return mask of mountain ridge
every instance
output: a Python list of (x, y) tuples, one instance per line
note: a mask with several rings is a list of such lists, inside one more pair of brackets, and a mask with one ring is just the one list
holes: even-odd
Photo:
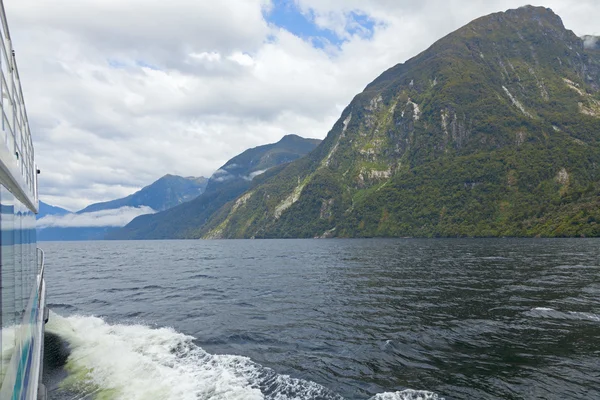
[(155, 239), (180, 238), (188, 235), (188, 231), (202, 225), (224, 204), (240, 195), (250, 187), (253, 181), (260, 181), (263, 176), (268, 176), (279, 166), (293, 161), (304, 156), (315, 148), (321, 141), (317, 139), (306, 139), (294, 134), (288, 134), (276, 143), (263, 145), (248, 149), (229, 160), (216, 171), (209, 179), (204, 193), (192, 201), (152, 215), (143, 215), (136, 218), (120, 230), (107, 234), (106, 239)]
[(47, 215), (62, 215), (67, 214), (72, 212), (68, 210), (57, 206), (56, 206), (46, 203), (40, 200), (39, 202), (39, 206), (38, 213), (36, 216), (37, 219), (41, 218)]

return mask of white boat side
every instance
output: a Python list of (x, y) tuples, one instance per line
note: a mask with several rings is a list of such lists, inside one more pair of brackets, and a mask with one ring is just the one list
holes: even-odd
[(0, 399), (25, 400), (46, 398), (45, 388), (41, 382), (43, 355), (44, 327), (47, 316), (45, 305), (44, 257), (42, 251), (37, 248), (35, 228), (35, 215), (38, 211), (37, 165), (35, 165), (33, 144), (22, 91), (21, 84), (3, 2), (0, 0), (0, 193), (0, 344), (2, 351), (0, 361)]

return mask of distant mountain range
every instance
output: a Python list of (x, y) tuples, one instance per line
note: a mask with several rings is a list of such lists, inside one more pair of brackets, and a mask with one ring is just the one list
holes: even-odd
[(121, 229), (110, 232), (105, 237), (109, 239), (154, 239), (177, 238), (193, 236), (213, 214), (225, 204), (241, 195), (256, 182), (259, 182), (278, 172), (282, 166), (303, 157), (319, 145), (321, 141), (317, 139), (307, 139), (294, 135), (287, 135), (277, 143), (260, 146), (247, 150), (230, 160), (222, 166), (210, 177), (205, 192), (194, 200), (155, 214), (139, 216)]
[(39, 201), (39, 209), (38, 213), (36, 217), (38, 219), (45, 217), (47, 215), (63, 215), (71, 213), (71, 211), (58, 207), (50, 205), (41, 201)]
[[(287, 135), (278, 142), (250, 149), (231, 159), (215, 172), (210, 178), (183, 177), (172, 175), (166, 175), (131, 195), (115, 200), (92, 204), (74, 213), (67, 210), (40, 202), (37, 233), (39, 241), (82, 240), (100, 240), (106, 238), (130, 239), (163, 238), (180, 237), (191, 228), (196, 228), (198, 221), (207, 219), (224, 204), (245, 191), (252, 182), (271, 172), (273, 168), (293, 161), (307, 154), (321, 142), (316, 139), (305, 139), (295, 135)], [(124, 229), (119, 228), (131, 221)]]
[(198, 220), (186, 230), (185, 238), (365, 237), (600, 236), (600, 46), (597, 37), (580, 38), (564, 27), (560, 18), (548, 8), (527, 6), (479, 18), (441, 39), (419, 55), (384, 72), (353, 99), (322, 143), (306, 157), (278, 168), (253, 183), (246, 192), (228, 202), (207, 220)]
[(40, 202), (40, 211), (37, 216), (38, 222), (37, 236), (39, 241), (82, 240), (99, 240), (104, 238), (105, 234), (118, 228), (135, 216), (144, 213), (164, 210), (192, 199), (204, 192), (209, 179), (202, 177), (183, 177), (172, 175), (165, 175), (153, 183), (126, 197), (106, 202), (96, 203), (74, 213), (67, 210)]
[(77, 213), (93, 212), (102, 210), (115, 209), (123, 207), (135, 207), (146, 206), (151, 208), (156, 211), (162, 211), (191, 200), (203, 193), (208, 183), (208, 178), (202, 177), (184, 177), (167, 174), (151, 184), (132, 194), (123, 198), (105, 202), (95, 203), (86, 207)]

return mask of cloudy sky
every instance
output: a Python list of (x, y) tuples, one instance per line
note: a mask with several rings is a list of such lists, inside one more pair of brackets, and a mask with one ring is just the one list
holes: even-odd
[[(19, 68), (39, 166), (41, 200), (76, 211), (91, 203), (125, 196), (168, 173), (186, 176), (208, 176), (227, 160), (245, 149), (277, 140), (291, 132), (306, 137), (323, 138), (348, 102), (382, 71), (419, 53), (439, 38), (482, 15), (523, 5), (523, 1), (497, 0), (168, 0), (4, 0)], [(551, 7), (576, 34), (600, 34), (597, 18), (600, 13), (600, 0), (547, 0), (544, 6)]]

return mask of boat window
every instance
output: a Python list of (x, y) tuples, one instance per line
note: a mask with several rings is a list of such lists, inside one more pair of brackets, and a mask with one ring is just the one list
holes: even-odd
[(0, 361), (0, 383), (8, 370), (14, 372), (18, 366), (13, 358), (11, 365), (12, 356), (16, 349), (19, 354), (30, 352), (30, 346), (25, 345), (29, 335), (27, 322), (31, 320), (31, 316), (37, 301), (36, 293), (38, 268), (35, 229), (35, 215), (16, 199), (13, 194), (0, 184), (0, 281), (1, 325), (0, 344), (2, 351)]

